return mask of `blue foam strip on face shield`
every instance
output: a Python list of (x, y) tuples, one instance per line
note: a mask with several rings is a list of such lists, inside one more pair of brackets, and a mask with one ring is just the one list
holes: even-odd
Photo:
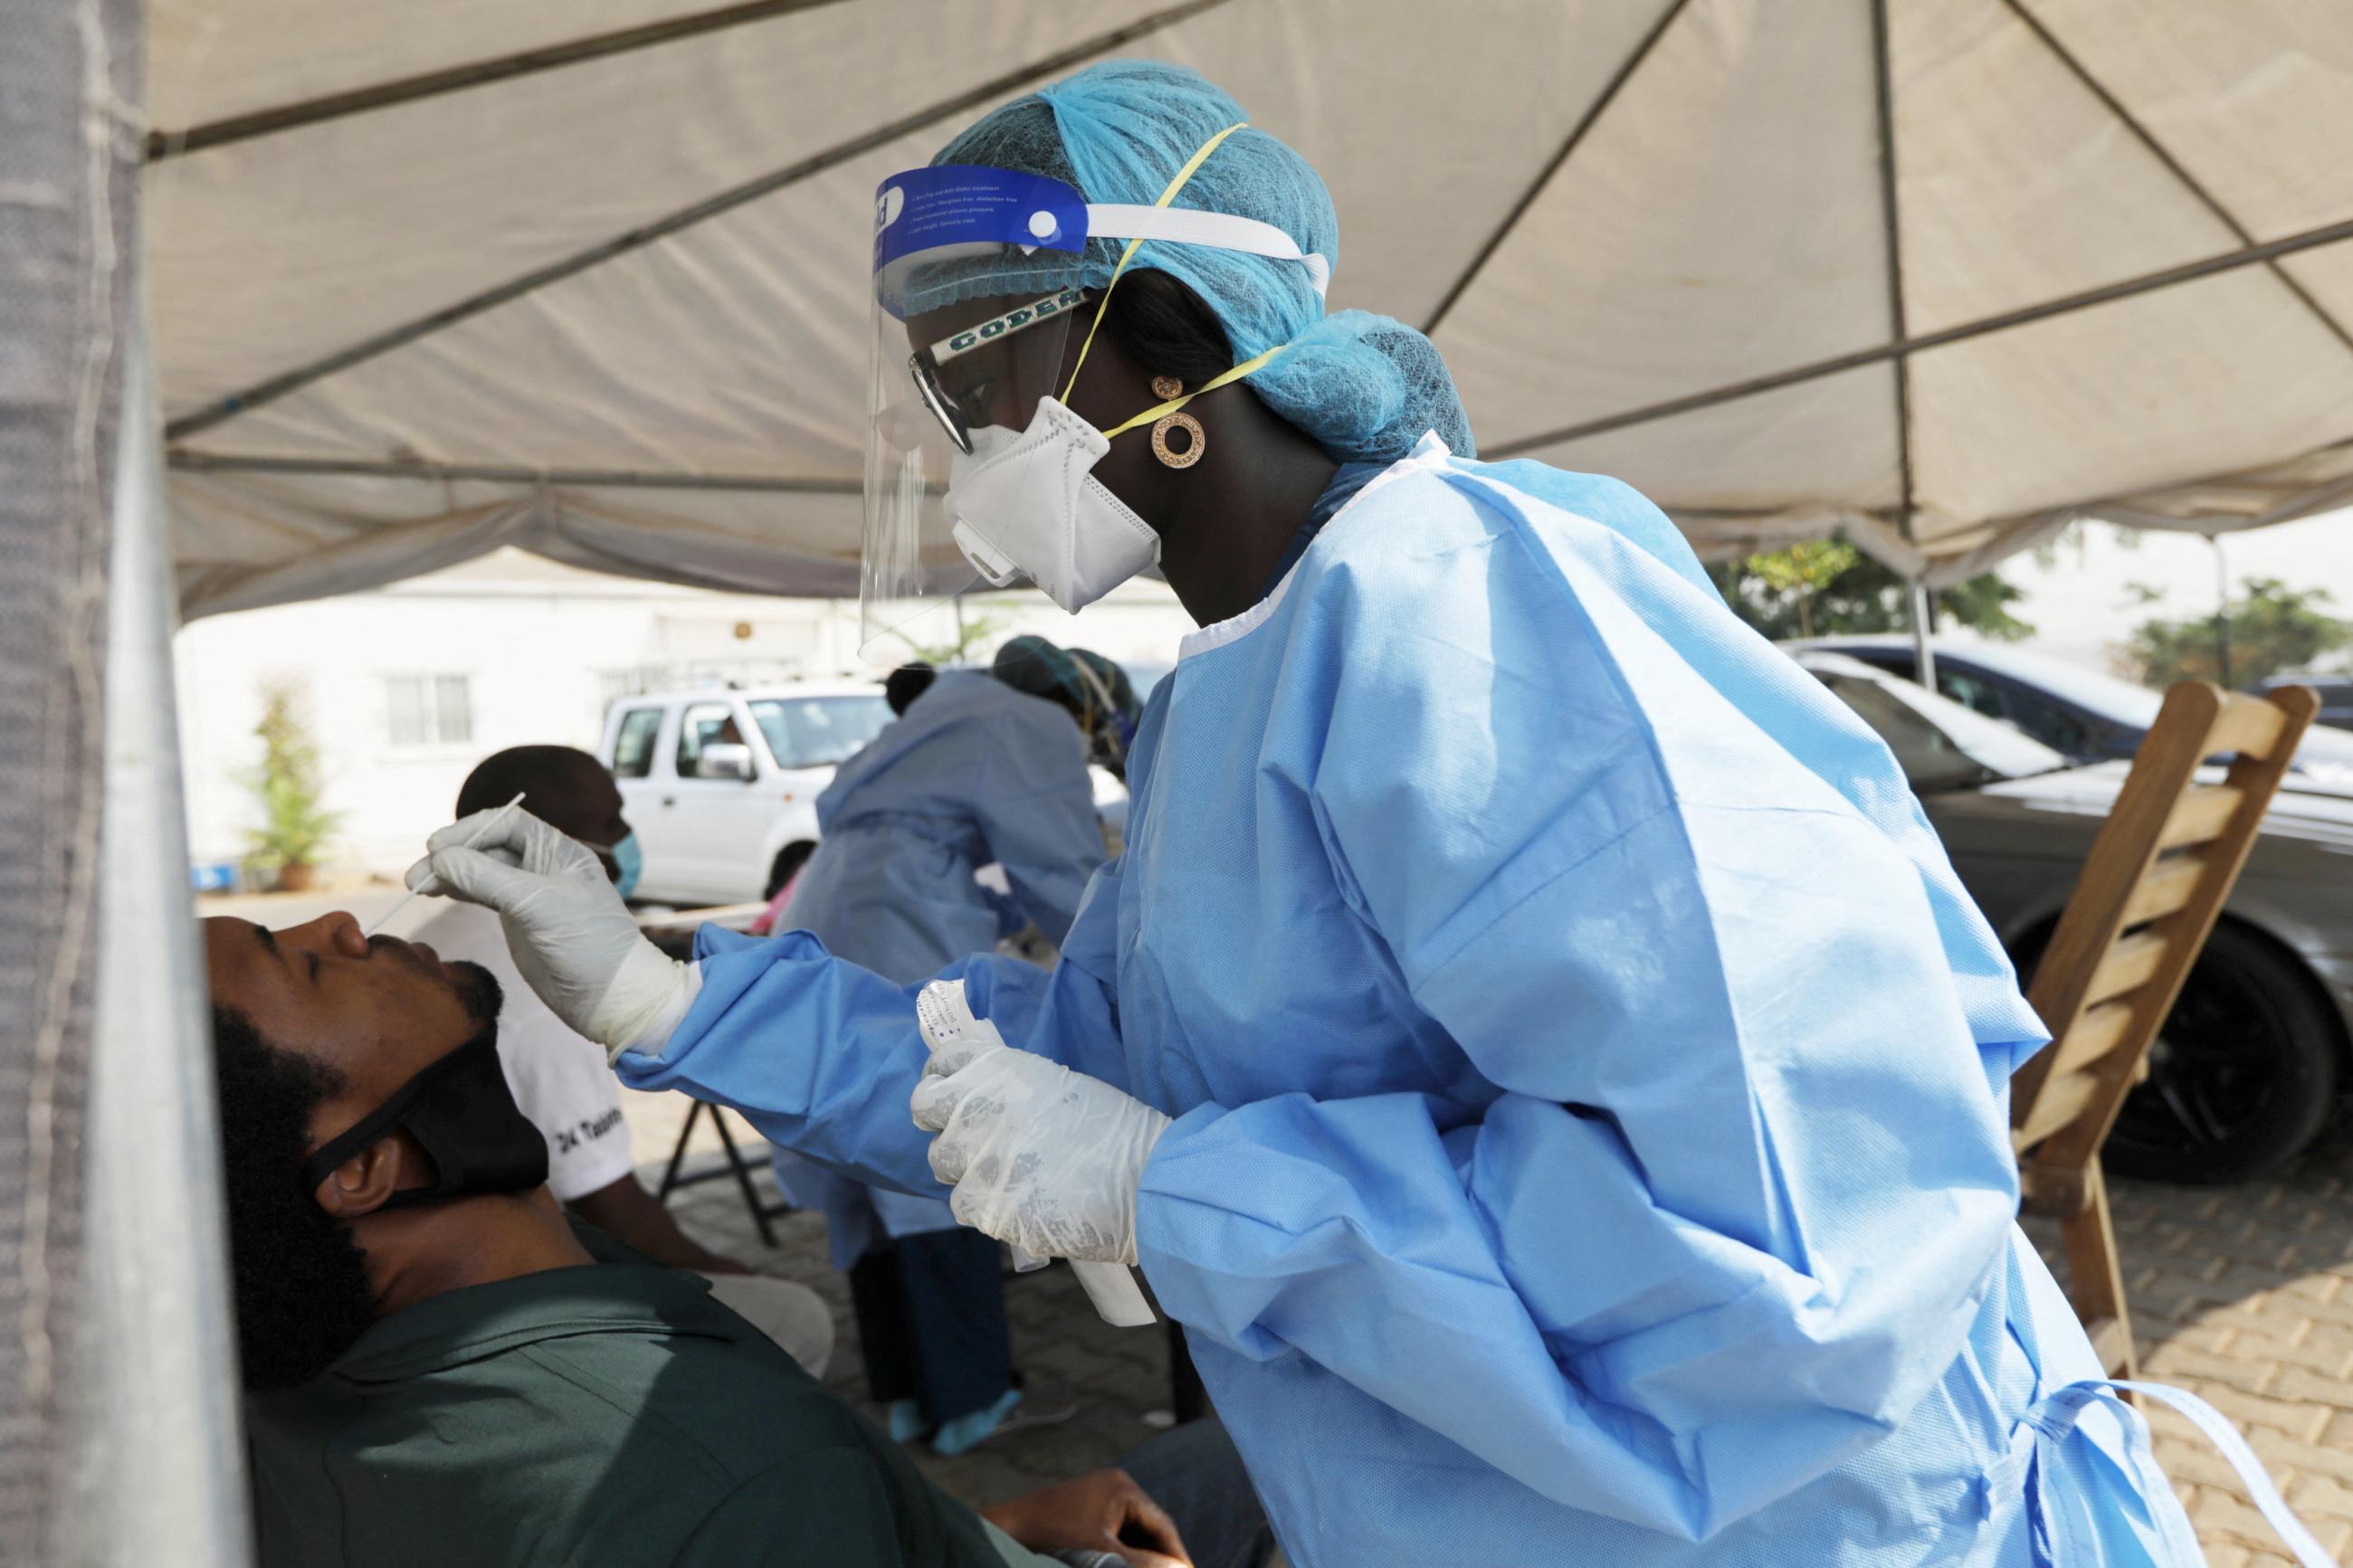
[(1067, 183), (1044, 176), (975, 165), (943, 165), (905, 171), (883, 182), (876, 195), (873, 263), (878, 300), (893, 315), (904, 320), (906, 279), (918, 263), (951, 259), (959, 253), (978, 257), (1013, 247), (1080, 253), (1087, 240), (1086, 204), (1080, 193)]

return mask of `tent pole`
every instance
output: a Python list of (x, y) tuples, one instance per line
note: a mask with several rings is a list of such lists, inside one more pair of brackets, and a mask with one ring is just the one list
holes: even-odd
[(2230, 586), (2225, 547), (2222, 535), (2216, 533), (2208, 536), (2213, 551), (2216, 576), (2216, 604), (2215, 625), (2219, 682), (2226, 690), (2234, 689), (2232, 665)]
[[(1872, 16), (1884, 261), (1889, 305), (1890, 339), (1900, 342), (1908, 337), (1902, 248), (1888, 0), (1873, 0)], [(1915, 543), (1915, 479), (1908, 358), (1898, 356), (1891, 363), (1898, 474), (1897, 526), (1906, 544)], [(1910, 617), (1914, 634), (1916, 676), (1926, 690), (1936, 690), (1931, 634), (1931, 602), (1921, 576), (1911, 580)]]
[(156, 397), (142, 318), (134, 313), (126, 344), (107, 616), (102, 773), (87, 786), (102, 791), (96, 999), (89, 1086), (84, 1329), (73, 1461), (79, 1563), (235, 1568), (250, 1561), (208, 1026), (189, 893), (170, 637), (173, 625)]
[(1931, 637), (1932, 598), (1924, 576), (1915, 576), (1909, 581), (1909, 612), (1917, 680), (1926, 690), (1934, 691), (1937, 689), (1934, 647)]
[(384, 460), (305, 458), (171, 448), (164, 457), (174, 471), (199, 473), (257, 473), (295, 476), (334, 476), (403, 479), (442, 483), (468, 481), (523, 486), (538, 489), (638, 488), (804, 494), (861, 494), (864, 481), (856, 479), (597, 469), (539, 468), (513, 465), (436, 463), (423, 460)]

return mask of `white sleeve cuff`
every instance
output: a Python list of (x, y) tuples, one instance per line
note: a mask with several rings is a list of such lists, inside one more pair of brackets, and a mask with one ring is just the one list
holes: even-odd
[(691, 1010), (703, 984), (700, 960), (682, 963), (672, 960), (664, 960), (677, 964), (681, 972), (677, 984), (670, 988), (662, 1008), (649, 1016), (643, 1027), (631, 1032), (632, 1037), (620, 1044), (607, 1047), (608, 1063), (625, 1051), (659, 1058), (673, 1033)]

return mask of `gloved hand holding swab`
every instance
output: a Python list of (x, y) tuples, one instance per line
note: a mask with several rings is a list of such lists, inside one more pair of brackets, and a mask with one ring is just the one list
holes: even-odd
[[(422, 889), (413, 888), (365, 930), (363, 934), (371, 937), (385, 928)], [(528, 792), (522, 792), (515, 796), (482, 825), (481, 828), (468, 841), (469, 847), (478, 843), (511, 812), (521, 805)]]

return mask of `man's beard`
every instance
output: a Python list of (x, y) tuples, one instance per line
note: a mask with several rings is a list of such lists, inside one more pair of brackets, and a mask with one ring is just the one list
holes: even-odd
[(496, 1026), (503, 1005), (502, 988), (494, 974), (484, 966), (470, 961), (454, 961), (445, 966), (456, 975), (453, 987), (479, 1037), (486, 1032), (495, 1036)]
[[(503, 1006), (502, 988), (494, 974), (481, 964), (463, 960), (448, 962), (439, 966), (440, 977), (446, 979), (476, 1029), (493, 1028)], [(381, 936), (369, 939), (370, 952), (392, 957), (417, 969), (430, 972), (434, 966), (418, 955), (412, 945)]]
[[(295, 1388), (322, 1373), (354, 1344), (379, 1314), (364, 1257), (347, 1223), (329, 1215), (300, 1180), (311, 1110), (343, 1087), (331, 1068), (267, 1045), (246, 1025), (242, 1042), (217, 1019), (219, 1100), (226, 1171), (234, 1303), (244, 1384), (253, 1393)], [(494, 1035), (502, 998), (496, 977), (478, 964), (458, 962), (453, 986), (480, 1037)]]

